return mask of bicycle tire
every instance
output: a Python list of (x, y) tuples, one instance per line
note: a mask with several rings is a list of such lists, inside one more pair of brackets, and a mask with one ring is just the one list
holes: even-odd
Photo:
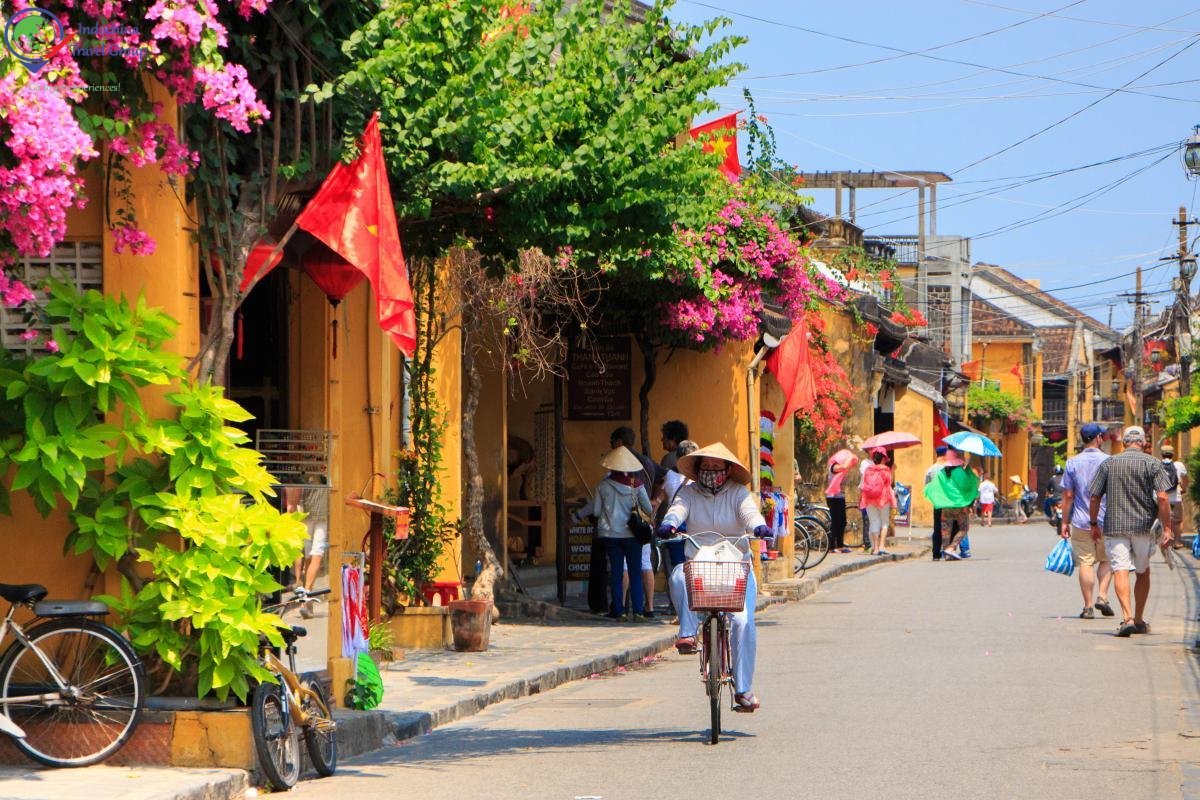
[(301, 704), (309, 718), (309, 723), (304, 730), (304, 737), (310, 761), (317, 773), (323, 777), (330, 777), (336, 771), (338, 755), (336, 728), (322, 730), (312, 722), (326, 721), (332, 722), (333, 718), (327, 697), (319, 682), (308, 680), (302, 683), (302, 687), (313, 694), (303, 693)]
[(800, 512), (800, 515), (805, 516), (814, 517), (828, 533), (832, 528), (832, 517), (830, 509), (826, 506), (812, 505)]
[(805, 531), (794, 524), (793, 528), (794, 532), (793, 541), (794, 554), (793, 557), (793, 575), (799, 575), (804, 572), (809, 555), (809, 544), (807, 535)]
[(716, 745), (719, 741), (721, 726), (721, 675), (723, 658), (720, 650), (722, 641), (720, 619), (714, 613), (706, 623), (705, 643), (706, 653), (706, 689), (710, 703), (710, 743)]
[(299, 733), (291, 717), (282, 689), (279, 684), (261, 683), (256, 687), (252, 700), (251, 711), (252, 731), (260, 768), (272, 788), (279, 791), (287, 791), (295, 785), (299, 778), (301, 767), (299, 744)]
[[(5, 704), (8, 714), (26, 733), (25, 739), (12, 738), (13, 744), (28, 757), (44, 765), (54, 767), (81, 767), (95, 764), (112, 755), (129, 741), (140, 720), (145, 700), (145, 680), (138, 657), (126, 639), (108, 625), (82, 618), (63, 618), (41, 624), (26, 633), (29, 641), (81, 695), (55, 707), (42, 702)], [(58, 692), (57, 684), (35, 651), (16, 641), (0, 660), (0, 697)]]
[(656, 542), (652, 542), (650, 550), (651, 566), (652, 574), (657, 575), (661, 569), (663, 560), (662, 553), (662, 547)]
[(813, 568), (820, 564), (828, 554), (829, 546), (829, 534), (827, 529), (823, 527), (815, 517), (805, 515), (796, 518), (796, 524), (804, 525), (806, 532), (806, 539), (808, 552), (805, 564), (805, 569)]

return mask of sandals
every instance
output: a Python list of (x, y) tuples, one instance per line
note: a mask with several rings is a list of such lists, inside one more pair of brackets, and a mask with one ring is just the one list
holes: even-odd
[(1114, 616), (1114, 611), (1106, 600), (1096, 600), (1094, 604), (1095, 609), (1101, 612), (1102, 615), (1108, 617)]
[(679, 637), (676, 641), (674, 646), (680, 655), (692, 655), (697, 653), (696, 636), (689, 636), (687, 637)]
[(1136, 624), (1132, 621), (1123, 622), (1115, 635), (1122, 638), (1128, 638), (1134, 633), (1138, 632)]
[(746, 693), (736, 693), (734, 696), (734, 702), (733, 711), (741, 713), (752, 713), (761, 706), (756, 696), (748, 692)]
[(1149, 624), (1144, 621), (1136, 621), (1133, 623), (1135, 628), (1134, 632), (1138, 634), (1149, 634), (1151, 629)]

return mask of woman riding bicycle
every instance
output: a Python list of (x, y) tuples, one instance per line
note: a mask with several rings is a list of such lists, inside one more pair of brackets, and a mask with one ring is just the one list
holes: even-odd
[[(753, 496), (747, 487), (751, 480), (750, 471), (722, 444), (716, 443), (679, 458), (676, 470), (693, 480), (678, 491), (658, 530), (659, 537), (669, 537), (686, 524), (692, 532), (709, 531), (731, 537), (743, 536), (749, 530), (759, 537), (770, 538), (771, 534)], [(756, 631), (754, 617), (757, 584), (751, 570), (743, 610), (732, 615), (731, 640), (735, 683), (734, 710), (745, 713), (752, 712), (761, 706), (751, 691), (756, 655)], [(682, 565), (676, 565), (672, 571), (669, 584), (672, 600), (679, 613), (680, 627), (676, 647), (682, 653), (695, 652), (698, 617), (689, 607)], [(688, 546), (687, 558), (692, 556), (694, 548)]]

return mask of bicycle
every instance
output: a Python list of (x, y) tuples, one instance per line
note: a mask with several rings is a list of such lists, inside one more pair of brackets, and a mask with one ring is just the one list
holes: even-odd
[[(795, 501), (794, 515), (815, 517), (828, 533), (832, 526), (832, 515), (830, 510), (827, 506), (814, 503), (809, 497), (797, 493)], [(799, 482), (798, 485), (811, 490), (818, 488), (816, 483)]]
[(815, 567), (823, 561), (829, 552), (829, 531), (816, 516), (802, 515), (796, 517), (793, 522), (794, 538), (794, 574), (800, 574), (807, 569)]
[[(749, 551), (749, 534), (730, 538), (714, 532), (704, 532), (696, 535), (716, 539), (708, 544), (703, 544), (690, 534), (680, 533), (675, 541), (687, 539), (697, 548), (696, 557), (683, 564), (687, 600), (690, 610), (706, 614), (699, 627), (700, 639), (700, 674), (710, 706), (710, 744), (719, 743), (721, 728), (721, 693), (728, 686), (730, 708), (733, 708), (735, 690), (730, 641), (730, 614), (744, 610), (751, 563), (744, 558)], [(714, 560), (722, 555), (739, 560)]]
[[(300, 678), (295, 671), (296, 640), (308, 634), (303, 626), (288, 626), (281, 629), (288, 661), (286, 666), (265, 642), (262, 647), (262, 665), (277, 678), (275, 683), (259, 683), (254, 690), (251, 708), (252, 731), (260, 766), (272, 788), (285, 792), (297, 783), (301, 770), (299, 738), (302, 729), (310, 762), (320, 776), (327, 777), (335, 773), (337, 761), (337, 723), (332, 719), (331, 705), (322, 687), (314, 680)], [(329, 589), (311, 592), (296, 590), (291, 599), (264, 609), (282, 614), (288, 607), (330, 593)]]
[[(108, 607), (97, 601), (46, 601), (47, 588), (36, 584), (12, 585), (0, 583), (0, 597), (11, 604), (0, 626), (0, 644), (11, 630), (15, 640), (0, 658), (0, 728), (21, 752), (43, 765), (54, 767), (84, 767), (104, 760), (126, 744), (140, 721), (145, 698), (145, 679), (140, 661), (128, 641), (113, 628), (89, 618), (108, 615)], [(13, 617), (18, 606), (28, 607), (42, 622), (27, 632)]]

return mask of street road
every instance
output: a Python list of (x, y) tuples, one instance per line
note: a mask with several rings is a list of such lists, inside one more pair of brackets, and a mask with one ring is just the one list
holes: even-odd
[(335, 778), (306, 781), (291, 794), (298, 798), (605, 798), (890, 798), (1181, 798), (1182, 764), (1200, 762), (1197, 675), (1194, 559), (1184, 554), (1187, 567), (1170, 573), (1156, 554), (1149, 635), (1117, 640), (1114, 619), (1080, 620), (1077, 580), (1044, 572), (1041, 565), (1054, 540), (1048, 525), (1032, 524), (972, 531), (974, 558), (962, 563), (915, 561), (879, 567), (836, 580), (808, 600), (769, 611), (760, 617), (759, 671), (755, 687), (764, 707), (754, 715), (727, 715), (728, 738), (715, 747), (704, 743), (709, 717), (694, 658), (671, 655), (652, 667), (570, 685), (538, 697), (508, 703), (408, 743), (342, 764)]

